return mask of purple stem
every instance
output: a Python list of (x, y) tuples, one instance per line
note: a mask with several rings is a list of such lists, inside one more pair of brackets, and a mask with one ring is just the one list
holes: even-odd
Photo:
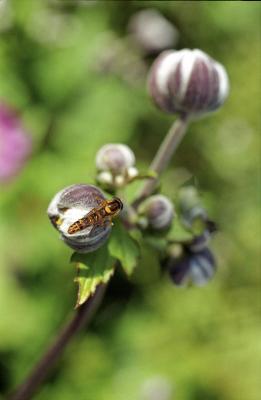
[(188, 126), (189, 120), (188, 116), (180, 116), (172, 125), (160, 146), (150, 166), (150, 170), (156, 173), (156, 177), (147, 179), (144, 184), (139, 194), (133, 203), (133, 207), (137, 208), (140, 203), (147, 197), (152, 194), (158, 183), (159, 177), (168, 165), (174, 153), (185, 134)]

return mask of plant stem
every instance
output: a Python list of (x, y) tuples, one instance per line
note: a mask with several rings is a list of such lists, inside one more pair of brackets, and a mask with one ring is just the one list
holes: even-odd
[(88, 324), (102, 301), (106, 289), (106, 285), (100, 285), (93, 296), (85, 303), (77, 309), (71, 319), (61, 330), (49, 348), (33, 369), (28, 377), (16, 390), (9, 398), (11, 400), (26, 400), (31, 399), (33, 395), (44, 380), (53, 366), (75, 334), (79, 331), (82, 326)]
[(132, 204), (134, 208), (137, 208), (140, 203), (147, 197), (152, 194), (154, 190), (157, 185), (159, 177), (168, 165), (174, 153), (185, 134), (188, 126), (189, 120), (187, 116), (180, 116), (172, 125), (160, 146), (150, 166), (150, 170), (156, 173), (157, 176), (154, 178), (150, 178), (146, 180), (144, 185), (141, 190), (138, 196)]

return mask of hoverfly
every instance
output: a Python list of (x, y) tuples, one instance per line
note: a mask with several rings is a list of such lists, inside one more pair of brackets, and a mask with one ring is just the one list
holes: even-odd
[(112, 218), (119, 214), (119, 213), (123, 208), (123, 202), (118, 198), (116, 197), (111, 200), (104, 200), (100, 203), (98, 207), (94, 208), (84, 216), (69, 226), (68, 231), (69, 234), (73, 234), (80, 231), (85, 229), (88, 227), (101, 226), (105, 223), (109, 221), (110, 223)]

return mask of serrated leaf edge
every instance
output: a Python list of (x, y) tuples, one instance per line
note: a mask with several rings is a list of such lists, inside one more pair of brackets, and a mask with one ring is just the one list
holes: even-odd
[[(77, 301), (75, 307), (75, 309), (82, 305), (95, 294), (98, 285), (99, 285), (103, 283), (107, 283), (110, 279), (114, 273), (115, 269), (115, 266), (111, 266), (111, 271), (107, 271), (106, 278), (104, 279), (100, 278), (102, 279), (91, 289), (89, 294), (86, 298), (81, 300), (80, 297), (80, 288), (79, 277), (77, 276), (74, 278), (74, 282), (78, 285), (77, 297)], [(80, 262), (77, 262), (76, 264), (77, 274), (78, 274), (80, 268), (79, 267)]]

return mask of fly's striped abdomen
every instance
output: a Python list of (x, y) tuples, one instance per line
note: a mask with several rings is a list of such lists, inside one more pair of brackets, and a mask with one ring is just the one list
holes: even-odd
[(71, 234), (73, 234), (88, 227), (88, 222), (86, 218), (81, 218), (83, 219), (80, 219), (71, 225), (70, 226), (68, 229), (68, 233)]
[(82, 218), (70, 225), (68, 229), (68, 234), (73, 234), (80, 231), (85, 229), (90, 226), (100, 226), (107, 223), (111, 221), (111, 219), (115, 216), (121, 211), (123, 206), (121, 200), (117, 198), (111, 200), (103, 201), (98, 208), (94, 208), (87, 214)]
[(100, 218), (99, 214), (95, 211), (90, 213), (84, 217), (80, 219), (74, 223), (68, 228), (68, 232), (69, 234), (73, 234), (77, 232), (85, 229), (90, 226), (97, 225), (98, 221), (99, 223)]

